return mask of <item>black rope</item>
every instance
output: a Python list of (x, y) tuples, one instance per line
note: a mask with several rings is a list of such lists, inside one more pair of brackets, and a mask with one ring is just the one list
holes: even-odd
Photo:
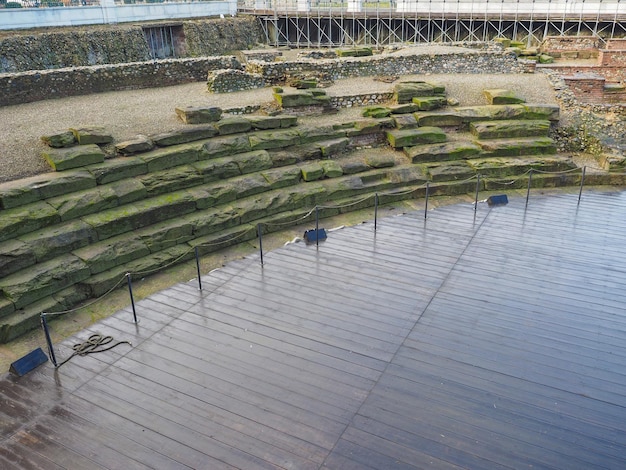
[(120, 341), (106, 348), (101, 347), (113, 342), (113, 336), (106, 336), (99, 334), (94, 334), (85, 341), (81, 343), (74, 344), (72, 347), (74, 353), (58, 365), (57, 368), (63, 365), (76, 356), (85, 356), (85, 355), (103, 352), (110, 350), (122, 344), (129, 344), (132, 348), (132, 343), (128, 341)]

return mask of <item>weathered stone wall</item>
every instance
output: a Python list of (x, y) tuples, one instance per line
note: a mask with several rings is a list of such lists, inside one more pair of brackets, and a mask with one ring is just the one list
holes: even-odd
[[(160, 26), (153, 24), (127, 26), (118, 25), (61, 29), (47, 32), (18, 32), (0, 39), (0, 73), (14, 73), (35, 70), (55, 69), (68, 67), (140, 62), (151, 59), (149, 47), (144, 35), (143, 28)], [(255, 17), (235, 17), (182, 21), (175, 23), (182, 26), (182, 35), (176, 38), (178, 43), (177, 54), (183, 57), (197, 57), (227, 54), (242, 49), (248, 49), (263, 40), (262, 32)]]
[(323, 60), (305, 59), (295, 61), (270, 63), (258, 61), (251, 61), (245, 66), (248, 72), (261, 74), (269, 84), (281, 84), (291, 77), (310, 74), (333, 80), (352, 77), (384, 75), (401, 75), (435, 73), (521, 73), (525, 70), (517, 61), (515, 54), (507, 52), (493, 52), (465, 50), (458, 52), (443, 54), (387, 55), (364, 58), (322, 59)]
[(141, 27), (137, 26), (116, 26), (108, 28), (72, 30), (13, 36), (6, 37), (0, 40), (0, 73), (10, 73), (34, 70), (42, 70), (91, 65), (146, 61), (150, 59), (150, 52)]
[(600, 75), (610, 82), (622, 82), (626, 81), (626, 68), (618, 66), (603, 66), (595, 65), (587, 66), (583, 65), (579, 66), (571, 65), (573, 66), (563, 66), (556, 64), (550, 64), (546, 65), (538, 65), (537, 70), (544, 70), (546, 69), (553, 70), (563, 75), (586, 74), (592, 73)]
[(260, 75), (247, 73), (241, 70), (225, 69), (211, 71), (208, 73), (207, 84), (208, 91), (214, 93), (226, 93), (244, 90), (256, 89), (265, 87), (265, 82)]
[(540, 51), (556, 58), (562, 57), (587, 59), (588, 58), (597, 56), (597, 52), (599, 47), (599, 39), (591, 36), (581, 36), (577, 37), (571, 36), (556, 36), (552, 37), (546, 37), (540, 47)]
[(241, 68), (241, 64), (232, 56), (197, 58), (173, 59), (125, 64), (119, 64), (37, 71), (0, 75), (0, 106), (10, 105), (47, 99), (117, 90), (147, 88), (158, 86), (165, 86), (198, 81), (205, 81), (209, 70), (230, 68), (231, 69)]

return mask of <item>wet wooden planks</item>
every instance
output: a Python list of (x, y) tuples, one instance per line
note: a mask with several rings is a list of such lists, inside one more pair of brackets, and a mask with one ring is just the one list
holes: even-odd
[(294, 244), (266, 254), (263, 268), (255, 257), (234, 262), (203, 277), (203, 292), (194, 281), (176, 286), (137, 303), (138, 326), (128, 308), (59, 346), (59, 354), (65, 358), (73, 343), (97, 332), (134, 342), (103, 354), (74, 359), (55, 373), (47, 366), (22, 379), (7, 377), (0, 382), (2, 392), (0, 466), (8, 468), (282, 468), (286, 469), (479, 468), (619, 468), (626, 465), (626, 318), (623, 313), (626, 195), (588, 193), (579, 206), (574, 195), (532, 199), (527, 209), (522, 199), (494, 209), (461, 204), (431, 211), (425, 221), (422, 212), (381, 220), (375, 233), (371, 222), (332, 233), (319, 247)]

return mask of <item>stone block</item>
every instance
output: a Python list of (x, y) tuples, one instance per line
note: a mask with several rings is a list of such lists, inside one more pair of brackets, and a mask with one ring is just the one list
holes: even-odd
[(521, 97), (520, 97), (514, 92), (510, 90), (504, 89), (484, 89), (483, 93), (487, 99), (490, 105), (517, 104), (523, 103), (526, 101)]
[(323, 170), (323, 176), (327, 178), (335, 178), (343, 176), (343, 171), (340, 165), (336, 161), (330, 160), (324, 160), (320, 162), (320, 164)]
[(0, 290), (14, 304), (16, 309), (20, 309), (47, 296), (51, 295), (65, 288), (88, 278), (90, 274), (87, 265), (71, 254), (66, 255), (35, 265), (8, 276), (0, 279)]
[(235, 161), (229, 157), (223, 157), (225, 158), (220, 158), (199, 162), (193, 165), (203, 177), (205, 183), (219, 180), (232, 178), (241, 175), (241, 170)]
[(102, 185), (116, 181), (134, 177), (148, 172), (148, 168), (146, 162), (136, 157), (119, 158), (109, 159), (100, 164), (90, 166), (87, 170), (94, 176), (98, 185)]
[(570, 158), (564, 157), (519, 157), (514, 159), (508, 158), (487, 158), (468, 161), (468, 165), (476, 172), (489, 177), (503, 177), (519, 175), (531, 169), (539, 170), (547, 172), (556, 172), (565, 171), (577, 168)]
[(144, 199), (148, 196), (146, 189), (141, 182), (135, 179), (126, 179), (110, 184), (110, 187), (116, 195), (119, 207), (120, 206), (131, 203), (139, 200)]
[(176, 114), (185, 124), (199, 124), (215, 122), (221, 118), (222, 113), (222, 109), (218, 107), (198, 107), (190, 106), (188, 107), (180, 108), (178, 107), (174, 109)]
[(366, 106), (362, 112), (362, 117), (383, 118), (389, 116), (392, 112), (390, 108), (382, 106)]
[(100, 144), (107, 144), (113, 142), (113, 138), (104, 128), (100, 127), (84, 127), (80, 128), (71, 128), (70, 131), (73, 132), (75, 139), (79, 145)]
[(558, 105), (544, 104), (524, 104), (524, 112), (522, 116), (525, 119), (545, 120), (554, 121), (558, 121), (560, 118), (560, 109)]
[(455, 112), (420, 112), (414, 114), (419, 126), (433, 126), (438, 127), (459, 126), (464, 123), (463, 117)]
[(336, 52), (338, 57), (360, 57), (371, 56), (373, 55), (373, 51), (371, 47), (353, 47), (355, 48), (343, 49), (338, 49)]
[(272, 160), (269, 154), (266, 150), (258, 150), (237, 155), (234, 159), (234, 161), (238, 167), (241, 174), (246, 174), (260, 171), (271, 168), (273, 164)]
[(137, 136), (133, 139), (129, 140), (118, 143), (115, 146), (117, 153), (124, 155), (132, 155), (149, 151), (153, 149), (155, 145), (149, 137), (145, 136)]
[(288, 80), (287, 84), (297, 89), (312, 89), (317, 88), (318, 84), (318, 80), (316, 78), (304, 79), (295, 78)]
[(19, 236), (48, 226), (60, 222), (60, 217), (56, 210), (49, 204), (42, 202), (37, 202), (28, 205), (6, 210), (2, 212), (0, 219), (0, 241), (11, 239)]
[(285, 129), (287, 130), (273, 131), (264, 131), (253, 133), (248, 136), (251, 150), (273, 149), (292, 146), (300, 143), (300, 134), (298, 130), (294, 129)]
[(365, 162), (357, 160), (358, 161), (341, 161), (340, 163), (343, 173), (347, 175), (352, 174), (360, 173), (368, 170), (371, 168)]
[(353, 122), (351, 127), (347, 128), (345, 131), (347, 137), (353, 137), (363, 135), (382, 133), (381, 132), (383, 128), (383, 124), (380, 120), (372, 118), (367, 119), (361, 119)]
[(394, 121), (396, 129), (407, 129), (414, 128), (418, 127), (418, 122), (414, 115), (410, 114), (401, 114), (393, 116)]
[(0, 243), (0, 278), (4, 277), (36, 263), (37, 262), (36, 258), (29, 245), (19, 240), (9, 240), (3, 243)]
[(250, 151), (251, 147), (249, 139), (247, 135), (232, 135), (234, 136), (217, 137), (209, 140), (203, 144), (199, 156), (199, 160), (203, 160), (222, 157), (229, 155), (233, 155)]
[(196, 126), (150, 136), (150, 139), (158, 146), (164, 147), (188, 143), (191, 142), (208, 139), (217, 135), (218, 133), (217, 129), (212, 125), (203, 125), (201, 126)]
[(350, 142), (348, 138), (344, 137), (344, 138), (335, 139), (330, 141), (318, 142), (323, 158), (329, 158), (333, 155), (345, 152), (347, 149)]
[(412, 98), (412, 103), (417, 106), (419, 111), (428, 111), (441, 108), (447, 106), (447, 99), (442, 96), (429, 96), (427, 97), (416, 97)]
[(373, 154), (375, 155), (368, 155), (365, 159), (365, 163), (371, 168), (376, 168), (374, 169), (382, 168), (386, 168), (395, 166), (395, 160), (393, 156), (387, 155), (379, 155)]
[(108, 270), (114, 267), (148, 255), (150, 251), (143, 240), (137, 237), (135, 233), (114, 237), (108, 239), (102, 242), (94, 243), (88, 246), (74, 250), (73, 254), (83, 261), (89, 268), (92, 275)]
[(303, 91), (299, 92), (277, 93), (273, 94), (275, 100), (278, 105), (284, 108), (293, 108), (309, 106), (313, 106), (327, 104), (329, 97), (322, 95), (315, 95), (309, 91)]
[(413, 163), (417, 163), (433, 161), (443, 161), (465, 159), (477, 156), (481, 153), (481, 147), (475, 144), (468, 142), (454, 142), (448, 142), (436, 144), (421, 145), (413, 147), (405, 147), (404, 151), (407, 156)]
[(260, 174), (255, 174), (251, 175), (247, 175), (233, 179), (232, 182), (235, 188), (237, 195), (237, 199), (240, 199), (270, 190), (270, 186), (266, 179)]
[(97, 234), (93, 228), (81, 220), (76, 220), (64, 224), (51, 226), (44, 229), (21, 236), (19, 240), (25, 243), (36, 258), (39, 263), (55, 257), (68, 253), (77, 248), (82, 247), (97, 241)]
[(550, 130), (550, 121), (544, 120), (506, 120), (500, 121), (475, 122), (470, 124), (470, 132), (479, 139), (493, 139), (523, 137), (547, 137)]
[(247, 118), (251, 124), (253, 129), (258, 130), (264, 130), (293, 127), (297, 125), (297, 116), (283, 116), (279, 115), (277, 116), (248, 116)]
[(432, 182), (448, 182), (464, 180), (475, 176), (475, 171), (464, 162), (456, 161), (455, 162), (451, 162), (436, 164), (423, 164), (419, 166), (424, 175), (427, 175)]
[(193, 227), (188, 222), (174, 219), (147, 227), (134, 233), (143, 241), (152, 254), (173, 246), (180, 245), (194, 238)]
[(249, 132), (252, 128), (252, 124), (248, 119), (241, 117), (236, 116), (224, 118), (219, 121), (217, 121), (214, 125), (220, 135), (224, 135), (240, 133)]
[(393, 105), (388, 107), (391, 111), (391, 115), (404, 114), (408, 114), (413, 113), (418, 111), (419, 109), (417, 105), (410, 101), (409, 102), (402, 104)]
[(556, 144), (551, 138), (545, 137), (538, 137), (536, 138), (497, 139), (476, 142), (482, 149), (482, 155), (486, 157), (504, 157), (528, 155), (548, 155), (556, 153)]
[(311, 163), (301, 167), (302, 179), (306, 182), (314, 181), (320, 179), (324, 174), (324, 170), (319, 163)]
[(191, 163), (197, 161), (200, 153), (203, 148), (202, 144), (196, 143), (190, 144), (183, 144), (163, 149), (158, 149), (142, 155), (139, 158), (146, 163), (148, 172), (153, 172)]
[(68, 131), (58, 132), (58, 133), (41, 136), (41, 140), (50, 147), (55, 148), (61, 148), (74, 146), (77, 142), (74, 133), (69, 130)]
[(145, 187), (148, 196), (154, 196), (184, 189), (204, 183), (204, 176), (192, 165), (181, 166), (147, 174), (136, 179)]
[(105, 157), (104, 153), (96, 144), (90, 144), (66, 148), (52, 149), (48, 149), (43, 152), (43, 157), (55, 171), (63, 171), (103, 162)]
[(428, 97), (444, 93), (445, 89), (439, 86), (421, 81), (416, 81), (414, 82), (401, 82), (394, 85), (393, 93), (394, 92), (393, 98), (396, 103), (400, 104), (411, 103), (414, 97)]
[(210, 93), (227, 93), (237, 91), (262, 88), (265, 87), (265, 81), (262, 75), (255, 73), (251, 73), (235, 69), (223, 69), (217, 70), (209, 71), (207, 78), (207, 88)]
[[(5, 318), (15, 312), (15, 307), (13, 303), (9, 300), (3, 297), (3, 296), (0, 292), (0, 318)], [(0, 322), (0, 324), (3, 323), (5, 322)]]
[(270, 186), (270, 189), (276, 189), (296, 185), (300, 182), (301, 176), (301, 170), (295, 166), (291, 168), (270, 170), (261, 172), (261, 174), (266, 180)]
[(91, 189), (49, 199), (48, 203), (57, 210), (61, 220), (65, 221), (118, 206), (118, 200), (117, 195), (113, 189), (108, 186), (104, 186)]
[(304, 144), (317, 141), (345, 137), (346, 133), (344, 129), (338, 129), (332, 125), (323, 126), (299, 127), (296, 131), (300, 137), (300, 143)]
[(195, 188), (188, 190), (194, 199), (198, 210), (202, 210), (213, 207), (217, 205), (224, 204), (236, 200), (237, 196), (237, 192), (234, 184), (227, 181), (221, 181), (218, 183), (213, 183), (213, 184)]
[(422, 144), (444, 142), (448, 139), (445, 133), (441, 128), (435, 127), (420, 127), (413, 129), (409, 129), (393, 130), (387, 131), (387, 139), (390, 145), (394, 148), (408, 147)]

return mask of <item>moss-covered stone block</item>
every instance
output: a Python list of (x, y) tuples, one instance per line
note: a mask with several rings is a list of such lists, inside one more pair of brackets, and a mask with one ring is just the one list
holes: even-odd
[(382, 124), (380, 120), (371, 118), (372, 119), (361, 119), (353, 122), (345, 131), (347, 137), (352, 137), (362, 135), (373, 134), (378, 133), (382, 131)]
[(69, 194), (96, 186), (96, 181), (94, 177), (86, 171), (75, 171), (61, 174), (55, 173), (49, 173), (32, 177), (8, 182), (0, 184), (0, 207), (7, 209), (18, 207), (33, 202), (65, 194)]
[(58, 197), (49, 199), (48, 203), (55, 208), (63, 221), (74, 219), (89, 214), (115, 207), (118, 205), (118, 197), (114, 190), (109, 186), (103, 186)]
[(387, 131), (386, 135), (389, 143), (393, 148), (398, 148), (414, 146), (420, 144), (435, 143), (447, 141), (447, 137), (444, 131), (440, 128), (426, 126), (413, 129), (403, 129)]
[(95, 243), (85, 247), (74, 250), (73, 254), (86, 263), (90, 270), (91, 274), (96, 274), (110, 269), (114, 267), (145, 256), (151, 253), (143, 240), (139, 238), (134, 234), (120, 236), (113, 237), (103, 242)]
[(57, 225), (21, 236), (20, 240), (29, 246), (30, 251), (34, 254), (38, 262), (42, 262), (55, 257), (68, 253), (77, 248), (82, 247), (97, 241), (97, 235), (95, 231), (92, 227), (80, 220), (76, 220), (63, 224)]
[(518, 104), (526, 102), (522, 97), (518, 96), (515, 92), (505, 89), (484, 89), (483, 93), (487, 99), (489, 104), (493, 105), (512, 104)]
[(544, 120), (508, 120), (504, 121), (498, 121), (476, 122), (470, 124), (470, 132), (479, 139), (493, 139), (523, 137), (547, 137), (550, 130), (550, 121)]
[(365, 163), (371, 168), (376, 168), (374, 169), (393, 167), (395, 164), (395, 158), (390, 155), (383, 155), (369, 154), (365, 159)]
[(436, 144), (422, 145), (404, 148), (404, 152), (413, 163), (418, 163), (432, 161), (443, 161), (464, 159), (476, 157), (481, 154), (481, 147), (475, 144), (468, 142), (456, 142), (448, 142)]
[(190, 194), (182, 191), (155, 197), (101, 212), (101, 213), (89, 215), (82, 218), (85, 222), (94, 227), (100, 240), (104, 240), (108, 238), (173, 218), (196, 210), (195, 201)]
[(413, 98), (422, 97), (428, 97), (444, 93), (445, 89), (441, 86), (421, 81), (416, 81), (414, 82), (401, 82), (394, 85), (394, 91), (393, 100), (398, 104), (412, 103)]
[(145, 227), (134, 234), (141, 239), (152, 253), (156, 253), (167, 248), (182, 244), (194, 238), (193, 227), (188, 222), (175, 219)]
[(457, 161), (455, 162), (450, 162), (437, 164), (435, 163), (428, 163), (419, 165), (420, 168), (423, 174), (428, 176), (431, 181), (437, 182), (441, 182), (445, 181), (449, 182), (454, 181), (465, 180), (474, 176), (476, 172), (464, 162)]
[(261, 174), (269, 184), (270, 189), (277, 189), (295, 185), (299, 183), (301, 179), (301, 170), (296, 167), (291, 168), (270, 170), (261, 172)]
[(118, 206), (120, 206), (144, 199), (148, 196), (146, 188), (140, 181), (133, 179), (128, 179), (119, 181), (110, 184), (110, 187), (116, 195), (118, 203)]
[(340, 165), (336, 161), (330, 160), (326, 160), (319, 162), (323, 170), (323, 176), (327, 178), (335, 178), (339, 177), (343, 175), (343, 171)]
[(70, 129), (79, 145), (102, 144), (107, 144), (113, 142), (113, 137), (105, 128), (93, 126), (95, 127), (90, 127), (72, 128)]
[(19, 236), (48, 226), (60, 222), (60, 217), (56, 210), (49, 204), (42, 202), (37, 202), (28, 205), (6, 210), (2, 212), (0, 219), (0, 241), (11, 239)]
[(67, 148), (53, 149), (52, 148), (44, 150), (42, 154), (45, 159), (55, 171), (65, 171), (71, 169), (83, 167), (89, 165), (100, 163), (104, 161), (105, 155), (103, 151), (95, 144), (83, 145)]
[(241, 171), (238, 164), (231, 157), (226, 157), (222, 158), (218, 158), (211, 160), (199, 162), (193, 165), (203, 177), (205, 183), (208, 183), (219, 180), (232, 178), (241, 175)]
[[(19, 240), (9, 240), (3, 243), (0, 243), (0, 278), (4, 277), (36, 263), (37, 260), (29, 245)], [(0, 304), (2, 299), (0, 298)]]
[(500, 37), (492, 39), (496, 43), (497, 43), (501, 44), (503, 48), (507, 48), (511, 46), (511, 40), (507, 38)]
[(138, 177), (137, 180), (145, 187), (146, 191), (149, 196), (154, 196), (184, 189), (202, 184), (206, 181), (203, 176), (194, 165), (183, 165), (177, 167), (151, 173)]
[(459, 115), (454, 112), (449, 112), (419, 112), (414, 114), (419, 126), (431, 126), (440, 127), (461, 126), (464, 122), (463, 116)]
[(418, 127), (418, 122), (414, 115), (410, 114), (401, 114), (393, 116), (394, 121), (396, 129), (409, 129), (413, 128)]
[(332, 125), (323, 126), (298, 127), (297, 131), (300, 136), (300, 143), (303, 144), (342, 137), (346, 136), (345, 130), (336, 128)]
[(301, 139), (299, 131), (295, 129), (284, 129), (286, 130), (272, 131), (264, 131), (253, 133), (248, 135), (251, 150), (263, 150), (287, 147), (299, 144)]
[(269, 153), (265, 150), (258, 150), (241, 154), (240, 154), (233, 158), (241, 174), (255, 173), (272, 167), (273, 163)]
[(392, 112), (390, 108), (382, 106), (366, 106), (362, 112), (362, 117), (383, 118), (389, 116)]
[(408, 114), (413, 113), (419, 111), (419, 109), (417, 105), (410, 101), (403, 104), (398, 104), (387, 107), (391, 110), (391, 115), (397, 115)]
[[(0, 318), (4, 319), (5, 318), (15, 312), (15, 307), (13, 303), (9, 300), (7, 299), (0, 293)], [(0, 325), (2, 325), (3, 322), (0, 322)]]
[(546, 104), (524, 104), (524, 111), (522, 115), (523, 119), (547, 120), (555, 122), (560, 119), (560, 109), (558, 105)]
[(538, 62), (541, 64), (549, 64), (554, 62), (554, 58), (552, 56), (545, 54), (540, 54), (538, 57)]
[(441, 108), (447, 106), (447, 99), (442, 96), (430, 96), (428, 97), (415, 97), (412, 99), (412, 103), (417, 106), (419, 111), (428, 111)]
[(497, 157), (529, 155), (548, 155), (556, 153), (556, 147), (555, 143), (551, 138), (545, 137), (539, 137), (535, 138), (498, 139), (482, 141), (477, 141), (477, 143), (482, 149), (482, 155), (486, 157)]
[(311, 78), (307, 79), (293, 79), (289, 81), (289, 85), (297, 89), (313, 89), (317, 88), (318, 84), (318, 80), (315, 78)]
[(509, 158), (490, 158), (468, 161), (468, 165), (476, 172), (489, 177), (503, 177), (519, 175), (524, 173), (531, 169), (539, 170), (547, 172), (556, 172), (565, 171), (577, 168), (571, 159), (564, 157), (529, 157), (525, 156), (513, 159)]
[(302, 175), (302, 179), (306, 182), (314, 181), (320, 179), (324, 174), (324, 170), (322, 166), (318, 163), (309, 163), (311, 164), (304, 165), (300, 168)]
[(75, 146), (77, 142), (73, 132), (68, 130), (69, 131), (65, 131), (47, 135), (41, 136), (41, 140), (50, 147), (55, 148), (61, 148)]
[(307, 91), (302, 92), (276, 93), (273, 95), (275, 100), (278, 105), (284, 108), (289, 108), (320, 105), (319, 96), (315, 96), (311, 93)]
[(100, 164), (89, 166), (87, 169), (95, 178), (98, 185), (101, 185), (124, 179), (130, 178), (147, 173), (148, 169), (146, 162), (136, 157), (127, 157), (125, 158), (116, 158), (108, 160)]
[(247, 118), (251, 124), (253, 129), (258, 130), (267, 130), (272, 129), (287, 128), (292, 127), (297, 125), (297, 116), (292, 116), (278, 115), (276, 116), (248, 116)]
[(214, 125), (220, 135), (225, 135), (248, 132), (252, 129), (252, 123), (247, 119), (242, 117), (236, 116), (224, 118), (214, 123)]
[(422, 169), (417, 166), (410, 165), (412, 166), (407, 166), (395, 167), (387, 172), (387, 177), (393, 185), (406, 185), (425, 184), (429, 178), (422, 173)]
[(329, 158), (334, 155), (342, 153), (346, 151), (350, 142), (348, 138), (344, 137), (344, 138), (335, 139), (330, 141), (318, 142), (323, 158)]
[(90, 273), (87, 265), (78, 258), (69, 254), (45, 262), (37, 264), (29, 268), (0, 279), (0, 291), (19, 309), (81, 281), (89, 277)]
[(117, 153), (127, 156), (145, 152), (152, 150), (155, 146), (154, 142), (146, 136), (136, 136), (135, 138), (121, 142), (115, 144), (115, 148)]
[(371, 47), (352, 47), (354, 48), (342, 49), (338, 49), (336, 52), (338, 57), (360, 57), (371, 56), (373, 55), (373, 51)]
[(204, 160), (242, 153), (252, 150), (249, 139), (247, 135), (231, 135), (233, 136), (215, 137), (203, 143), (199, 156), (199, 160)]
[(247, 175), (237, 178), (232, 179), (237, 195), (237, 199), (240, 199), (264, 192), (270, 190), (270, 186), (266, 179), (260, 174), (254, 174), (250, 175)]
[(357, 160), (351, 161), (341, 161), (339, 162), (341, 166), (343, 173), (347, 175), (359, 173), (364, 172), (370, 170), (370, 166), (363, 161)]
[(201, 144), (195, 143), (190, 144), (183, 144), (163, 149), (159, 149), (142, 155), (138, 157), (146, 163), (148, 172), (154, 172), (170, 168), (181, 165), (192, 163), (198, 160), (200, 152), (203, 148)]
[(237, 199), (237, 191), (235, 185), (231, 182), (226, 181), (218, 183), (195, 188), (188, 190), (188, 192), (192, 195), (198, 210), (202, 210), (213, 207), (217, 205), (224, 204), (231, 202)]
[(185, 124), (198, 124), (216, 122), (222, 117), (222, 108), (216, 107), (188, 106), (190, 107), (178, 107), (174, 109), (176, 114)]
[(160, 147), (165, 147), (193, 142), (208, 139), (217, 135), (218, 133), (217, 129), (212, 125), (201, 125), (158, 134), (150, 136), (150, 140)]
[[(200, 211), (184, 216), (180, 220), (192, 225), (193, 232), (197, 237), (201, 237), (209, 234), (218, 233), (227, 229), (240, 225), (241, 222), (238, 213), (227, 206), (221, 206), (218, 208), (210, 208), (206, 210)], [(195, 238), (194, 245), (202, 243), (202, 238)]]

